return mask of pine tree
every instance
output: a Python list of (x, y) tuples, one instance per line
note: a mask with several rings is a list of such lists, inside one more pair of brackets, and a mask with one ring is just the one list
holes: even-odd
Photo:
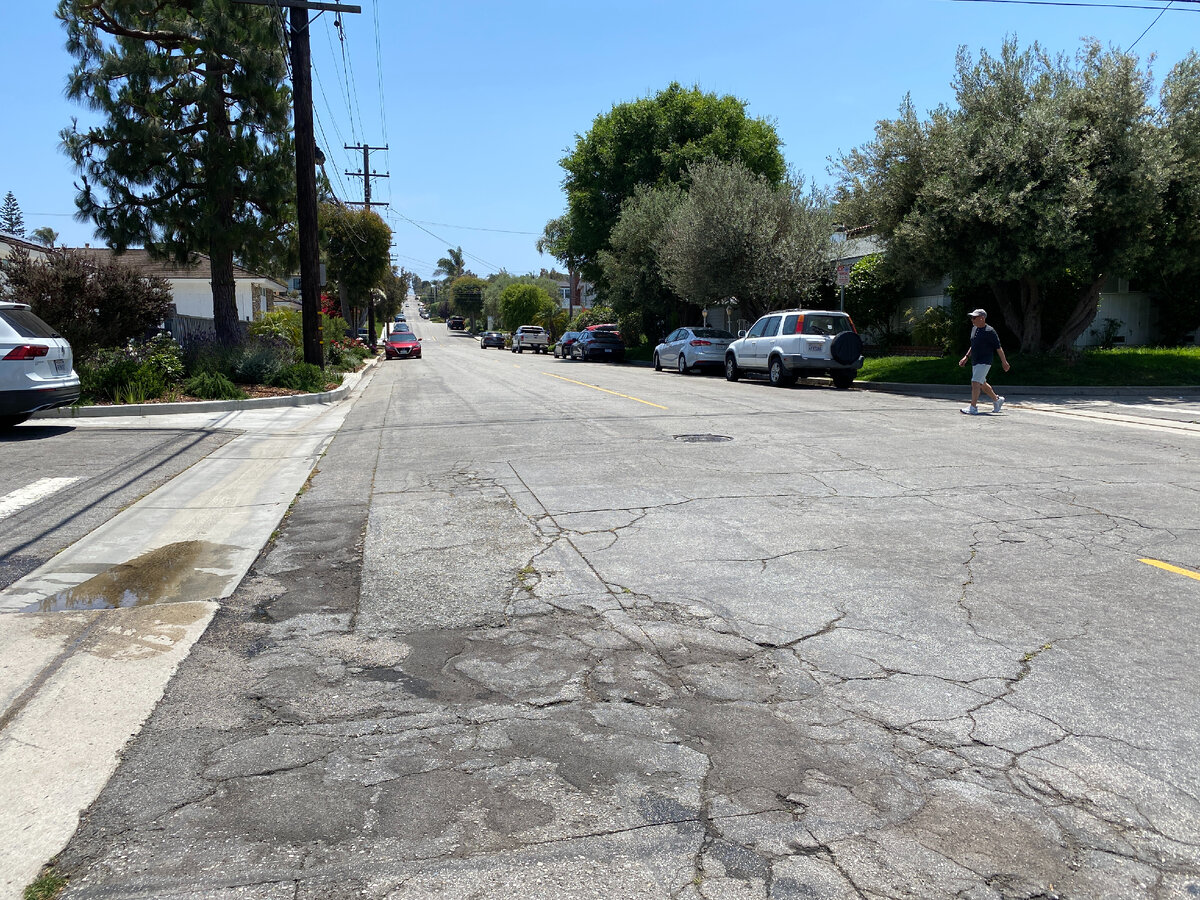
[(9, 190), (5, 196), (0, 211), (0, 231), (19, 237), (25, 237), (25, 227), (21, 210), (13, 193)]
[(288, 254), (287, 225), (294, 208), (294, 158), (291, 146), (284, 32), (279, 11), (225, 0), (163, 1), (149, 4), (135, 0), (61, 0), (56, 13), (68, 33), (67, 48), (77, 61), (68, 83), (68, 96), (102, 114), (103, 122), (83, 132), (73, 126), (62, 133), (66, 151), (83, 175), (76, 202), (81, 215), (94, 221), (98, 234), (117, 250), (141, 244), (155, 256), (186, 263), (201, 251), (210, 257), (215, 327), (221, 341), (235, 342), (239, 334), (233, 274), (234, 258), (251, 267), (266, 265)]

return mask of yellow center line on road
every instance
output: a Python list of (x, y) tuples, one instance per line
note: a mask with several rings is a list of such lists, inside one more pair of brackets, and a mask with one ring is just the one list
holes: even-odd
[(1200, 572), (1198, 572), (1172, 565), (1158, 560), (1147, 558), (1142, 558), (1138, 560), (1140, 562), (1200, 581)]
[(627, 399), (660, 409), (666, 410), (667, 407), (637, 398), (632, 396), (609, 390), (596, 386), (544, 371), (543, 374), (574, 384), (586, 387)]

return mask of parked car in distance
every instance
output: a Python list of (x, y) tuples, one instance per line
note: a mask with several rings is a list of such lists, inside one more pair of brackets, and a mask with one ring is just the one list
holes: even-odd
[(566, 332), (558, 339), (553, 348), (553, 355), (557, 358), (561, 358), (566, 359), (571, 357), (571, 348), (578, 339), (580, 332)]
[(674, 368), (682, 375), (692, 370), (704, 368), (723, 369), (726, 348), (736, 337), (726, 330), (704, 327), (682, 327), (667, 335), (655, 349), (653, 356), (654, 370), (661, 371), (663, 367)]
[(728, 380), (735, 381), (744, 373), (766, 374), (773, 385), (787, 387), (795, 383), (797, 377), (828, 373), (837, 389), (848, 390), (862, 364), (862, 342), (849, 315), (840, 311), (792, 309), (767, 313), (727, 347), (725, 354), (725, 375)]
[(517, 353), (521, 353), (527, 349), (537, 353), (547, 353), (549, 346), (549, 336), (543, 327), (534, 325), (522, 325), (517, 328), (512, 337), (511, 350)]
[(461, 316), (456, 315), (448, 318), (447, 321), (447, 328), (454, 330), (465, 330), (465, 319)]
[(583, 331), (571, 348), (572, 358), (584, 360), (623, 361), (625, 354), (625, 345), (617, 332), (607, 330)]
[(422, 358), (421, 341), (410, 330), (402, 330), (394, 329), (384, 343), (385, 359)]
[(8, 429), (24, 421), (40, 410), (70, 405), (80, 397), (80, 380), (73, 368), (73, 354), (69, 342), (33, 313), (29, 305), (0, 300), (0, 430)]
[(481, 349), (485, 349), (489, 347), (495, 347), (501, 349), (505, 349), (505, 336), (502, 332), (488, 331), (481, 334), (480, 343)]
[(407, 321), (406, 315), (402, 313), (397, 313), (394, 318), (394, 322), (398, 322), (399, 323)]

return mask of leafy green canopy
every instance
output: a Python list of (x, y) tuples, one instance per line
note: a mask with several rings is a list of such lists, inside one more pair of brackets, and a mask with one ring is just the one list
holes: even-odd
[(392, 275), (390, 263), (391, 230), (378, 214), (366, 209), (358, 210), (335, 204), (322, 204), (319, 210), (319, 222), (329, 277), (337, 283), (346, 319), (349, 306), (364, 308), (368, 292), (384, 283)]
[(461, 275), (450, 284), (451, 303), (456, 312), (469, 319), (473, 329), (477, 317), (483, 311), (484, 301), (484, 292), (487, 286), (487, 282), (473, 275)]
[(655, 243), (663, 278), (679, 295), (704, 306), (734, 297), (747, 318), (755, 318), (773, 307), (796, 305), (809, 296), (828, 266), (829, 237), (834, 226), (824, 196), (799, 178), (775, 185), (738, 162), (708, 160), (689, 167), (690, 186), (683, 200), (671, 211)]
[(517, 282), (511, 284), (504, 289), (500, 298), (500, 306), (502, 318), (505, 329), (511, 332), (523, 325), (540, 324), (553, 334), (554, 329), (546, 324), (548, 320), (553, 321), (559, 312), (559, 307), (548, 293), (537, 285)]
[(293, 216), (295, 171), (289, 133), (290, 94), (284, 84), (287, 73), (284, 33), (278, 11), (224, 0), (196, 0), (186, 3), (152, 0), (60, 0), (56, 14), (67, 32), (67, 49), (77, 62), (68, 80), (67, 96), (101, 114), (101, 123), (82, 132), (75, 126), (62, 132), (65, 151), (83, 175), (76, 202), (80, 219), (94, 221), (98, 234), (117, 250), (141, 244), (154, 255), (186, 262), (198, 251), (211, 257), (215, 324), (221, 339), (234, 340), (237, 316), (233, 290), (233, 257), (248, 266), (276, 271), (288, 267), (286, 224)]
[(746, 117), (745, 102), (730, 95), (720, 96), (674, 83), (652, 97), (616, 105), (607, 113), (596, 117), (587, 135), (577, 137), (574, 150), (559, 162), (566, 174), (563, 182), (568, 204), (566, 233), (559, 223), (547, 235), (547, 247), (559, 260), (577, 262), (588, 278), (599, 279), (599, 252), (609, 247), (610, 234), (620, 216), (622, 202), (633, 196), (638, 187), (659, 187), (686, 181), (688, 165), (707, 159), (736, 160), (774, 185), (783, 180), (786, 169), (775, 127), (766, 120)]
[(896, 120), (878, 122), (875, 140), (841, 158), (840, 200), (849, 224), (871, 224), (888, 242), (889, 264), (914, 277), (949, 273), (958, 288), (985, 287), (1023, 350), (1069, 347), (1095, 318), (1100, 290), (1107, 276), (1130, 273), (1146, 257), (1162, 213), (1170, 153), (1147, 100), (1151, 77), (1139, 70), (1136, 57), (1089, 42), (1074, 60), (1046, 55), (1038, 46), (1022, 50), (1009, 38), (996, 58), (983, 51), (977, 61), (960, 48), (955, 85), (957, 107), (940, 107), (922, 122), (906, 98)]

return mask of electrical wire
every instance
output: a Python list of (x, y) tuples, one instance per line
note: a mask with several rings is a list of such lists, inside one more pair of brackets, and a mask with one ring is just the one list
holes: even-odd
[(1158, 15), (1129, 47), (1125, 52), (1131, 52), (1145, 35), (1155, 26), (1169, 8), (1170, 9), (1172, 5), (1172, 2), (1169, 2)]
[[(1081, 2), (1081, 0), (950, 0), (950, 2), (967, 2), (1043, 6), (1097, 8), (1122, 9), (1132, 9), (1158, 11), (1167, 9), (1160, 5), (1148, 5), (1100, 2)], [(1200, 8), (1194, 9), (1186, 9), (1175, 6), (1173, 11), (1200, 13)], [(1196, 0), (1188, 0), (1189, 3)]]

